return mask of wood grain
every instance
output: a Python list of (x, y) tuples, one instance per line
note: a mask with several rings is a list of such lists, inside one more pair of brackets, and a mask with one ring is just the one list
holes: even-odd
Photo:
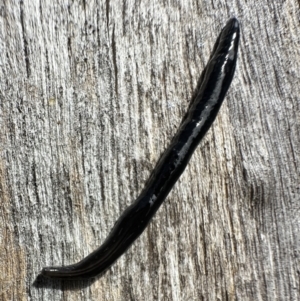
[[(300, 17), (298, 1), (209, 1), (205, 0), (151, 1), (28, 1), (5, 0), (0, 3), (0, 278), (0, 300), (241, 300), (300, 300), (300, 138), (300, 84)], [(96, 281), (84, 283), (48, 282), (36, 287), (34, 282), (42, 266), (74, 263), (99, 246), (108, 234), (118, 216), (138, 195), (161, 154), (176, 131), (197, 88), (197, 83), (220, 30), (232, 15), (240, 19), (242, 32), (237, 70), (224, 104), (215, 123), (199, 147), (186, 170), (146, 231), (117, 263)]]

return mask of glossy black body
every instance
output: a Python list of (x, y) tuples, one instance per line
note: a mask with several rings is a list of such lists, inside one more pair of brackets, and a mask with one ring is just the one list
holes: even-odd
[(42, 275), (49, 277), (70, 279), (94, 277), (109, 268), (131, 245), (142, 233), (184, 170), (195, 149), (212, 124), (216, 117), (233, 77), (235, 69), (236, 63), (239, 39), (239, 25), (237, 20), (233, 18), (229, 20), (219, 36), (209, 61), (203, 73), (201, 86), (199, 92), (194, 101), (191, 105), (176, 135), (171, 142), (169, 147), (160, 159), (141, 194), (133, 204), (126, 209), (117, 221), (108, 237), (100, 247), (81, 261), (73, 265), (58, 267), (47, 267), (42, 270)]

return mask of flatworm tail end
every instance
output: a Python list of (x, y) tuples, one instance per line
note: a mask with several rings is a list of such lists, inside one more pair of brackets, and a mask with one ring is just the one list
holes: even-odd
[(226, 79), (226, 85), (223, 85), (224, 91), (226, 95), (226, 93), (232, 80), (235, 70), (236, 63), (237, 59), (238, 48), (240, 35), (240, 29), (238, 20), (235, 18), (233, 18), (228, 21), (226, 25), (221, 32), (219, 36), (218, 41), (215, 46), (216, 50), (213, 53), (212, 60), (221, 60), (222, 67), (223, 69), (221, 73), (223, 72)]
[(214, 46), (211, 57), (208, 64), (206, 68), (210, 69), (212, 65), (215, 68), (221, 67), (221, 70), (217, 70), (218, 74), (226, 76), (226, 81), (229, 85), (223, 85), (223, 88), (226, 88), (225, 94), (232, 80), (235, 71), (235, 67), (237, 58), (238, 49), (240, 34), (240, 29), (238, 20), (235, 18), (233, 18), (228, 21), (226, 25), (222, 30)]
[(234, 74), (237, 57), (238, 48), (240, 35), (240, 29), (238, 20), (235, 18), (231, 18), (228, 22), (222, 31), (221, 34), (220, 42), (218, 48), (228, 49), (227, 56), (226, 56), (228, 61), (229, 60), (233, 62), (234, 66), (233, 70), (230, 70), (230, 73)]

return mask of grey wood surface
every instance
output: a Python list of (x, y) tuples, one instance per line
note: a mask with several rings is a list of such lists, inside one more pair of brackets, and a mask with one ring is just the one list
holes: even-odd
[[(250, 1), (240, 0), (227, 1), (223, 0), (117, 1), (1, 0), (0, 5), (0, 272), (0, 300), (147, 300), (300, 300), (300, 197), (299, 184), (300, 138), (300, 23), (299, 2), (295, 0)], [(35, 286), (34, 281), (43, 266), (76, 263), (102, 243), (120, 214), (138, 195), (161, 154), (168, 145), (186, 111), (218, 33), (232, 15), (239, 19), (242, 31), (236, 75), (217, 119), (192, 158), (188, 167), (145, 232), (126, 253), (100, 278), (93, 282), (47, 283), (43, 286)]]

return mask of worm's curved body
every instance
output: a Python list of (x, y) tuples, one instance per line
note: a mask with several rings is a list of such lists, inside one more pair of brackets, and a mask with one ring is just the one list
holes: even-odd
[(198, 94), (188, 111), (175, 137), (173, 138), (169, 147), (162, 156), (157, 164), (141, 194), (133, 204), (126, 209), (117, 221), (108, 237), (100, 247), (78, 263), (72, 265), (59, 267), (45, 267), (41, 272), (43, 276), (54, 278), (76, 279), (94, 277), (109, 268), (131, 245), (142, 233), (184, 170), (195, 149), (212, 124), (216, 117), (233, 77), (235, 69), (237, 56), (239, 37), (239, 22), (234, 18), (229, 20), (219, 36), (209, 61), (203, 73), (201, 86)]

